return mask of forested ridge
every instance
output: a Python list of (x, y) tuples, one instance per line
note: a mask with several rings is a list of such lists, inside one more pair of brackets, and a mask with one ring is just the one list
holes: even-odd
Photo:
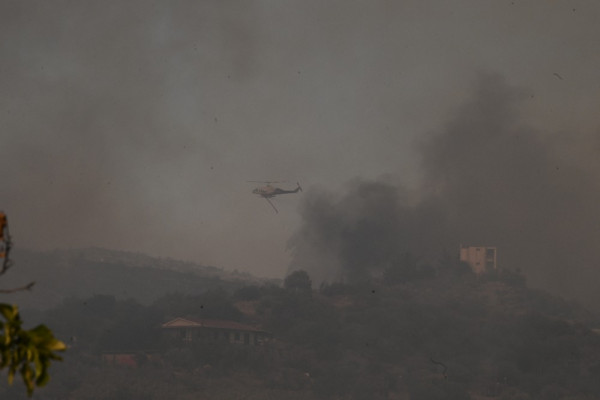
[[(292, 273), (281, 285), (253, 283), (235, 288), (218, 285), (199, 294), (169, 293), (148, 304), (101, 294), (85, 297), (70, 297), (54, 308), (39, 312), (29, 311), (31, 317), (51, 324), (56, 335), (70, 344), (64, 361), (54, 368), (51, 384), (35, 393), (36, 399), (229, 399), (233, 398), (276, 399), (595, 399), (600, 391), (600, 336), (593, 331), (595, 317), (580, 307), (543, 292), (528, 288), (523, 277), (516, 272), (496, 271), (476, 277), (462, 264), (448, 263), (437, 267), (385, 271), (384, 275), (353, 284), (333, 283), (311, 288), (310, 277), (303, 271)], [(272, 332), (273, 339), (261, 346), (188, 344), (168, 340), (160, 329), (162, 323), (178, 316), (238, 321)], [(135, 353), (138, 367), (111, 365), (102, 362), (102, 353)], [(0, 387), (2, 398), (24, 398), (24, 392), (16, 384), (13, 388)]]

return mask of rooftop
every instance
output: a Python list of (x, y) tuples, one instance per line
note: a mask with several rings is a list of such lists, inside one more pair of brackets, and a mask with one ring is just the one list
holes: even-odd
[(224, 320), (211, 320), (207, 319), (185, 318), (179, 317), (162, 324), (162, 328), (179, 328), (183, 327), (196, 328), (224, 329), (231, 330), (258, 332), (266, 332), (263, 330), (252, 326), (239, 323), (234, 321)]

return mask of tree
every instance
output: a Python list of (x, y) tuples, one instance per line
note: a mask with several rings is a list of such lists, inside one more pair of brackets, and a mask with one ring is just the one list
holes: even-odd
[(304, 291), (308, 292), (311, 290), (312, 284), (311, 280), (307, 272), (303, 270), (296, 270), (286, 277), (284, 281), (284, 287), (291, 290), (298, 291)]
[[(62, 360), (55, 352), (66, 350), (66, 346), (63, 342), (55, 338), (51, 330), (43, 324), (29, 330), (22, 329), (22, 322), (17, 306), (4, 303), (0, 303), (0, 316), (4, 320), (0, 320), (0, 370), (8, 368), (8, 383), (12, 384), (15, 374), (20, 374), (27, 389), (28, 395), (32, 394), (35, 386), (44, 386), (49, 380), (48, 369), (52, 360)], [(6, 215), (0, 211), (0, 242), (2, 246), (0, 253), (0, 259), (2, 259), (2, 267), (0, 271), (0, 276), (7, 272), (11, 266), (10, 253), (12, 244)], [(9, 293), (24, 290), (30, 290), (34, 282), (19, 288), (1, 290), (0, 293)]]

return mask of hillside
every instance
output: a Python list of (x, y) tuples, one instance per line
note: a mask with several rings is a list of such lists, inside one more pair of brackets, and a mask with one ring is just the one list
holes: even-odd
[[(543, 292), (529, 289), (521, 275), (506, 271), (477, 276), (457, 266), (446, 266), (411, 278), (391, 279), (373, 278), (362, 283), (322, 285), (318, 290), (309, 289), (306, 279), (287, 279), (284, 286), (252, 285), (241, 287), (231, 294), (222, 290), (214, 290), (195, 295), (168, 295), (147, 306), (106, 296), (94, 296), (84, 301), (71, 301), (44, 313), (43, 317), (59, 336), (75, 338), (64, 362), (55, 366), (50, 386), (39, 391), (33, 398), (56, 399), (72, 398), (83, 399), (225, 399), (238, 398), (261, 399), (499, 399), (596, 399), (600, 390), (600, 336), (592, 330), (597, 324), (596, 317), (577, 305)], [(272, 332), (274, 338), (263, 346), (218, 345), (193, 342), (166, 341), (158, 327), (172, 316), (235, 320)], [(140, 362), (136, 368), (104, 364), (99, 359), (103, 352), (117, 350), (138, 355)], [(18, 392), (16, 388), (6, 393), (12, 395)]]
[(169, 259), (151, 257), (143, 254), (95, 248), (41, 252), (16, 249), (13, 253), (14, 266), (2, 279), (2, 287), (16, 287), (32, 281), (36, 282), (32, 292), (17, 293), (4, 297), (5, 301), (18, 303), (21, 308), (47, 309), (59, 305), (63, 299), (70, 297), (87, 297), (95, 294), (112, 295), (122, 299), (131, 298), (143, 304), (148, 304), (168, 293), (196, 294), (220, 287), (230, 291), (250, 282), (261, 282), (262, 280), (251, 275), (225, 271), (219, 268)]

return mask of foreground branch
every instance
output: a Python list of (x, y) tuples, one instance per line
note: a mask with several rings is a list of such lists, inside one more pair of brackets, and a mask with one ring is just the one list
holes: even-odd
[(21, 287), (9, 289), (0, 289), (0, 294), (8, 294), (23, 291), (30, 291), (35, 284), (34, 280), (26, 285)]
[(12, 265), (12, 261), (10, 259), (10, 252), (12, 248), (12, 242), (11, 237), (9, 231), (7, 219), (6, 215), (0, 211), (0, 241), (3, 245), (3, 247), (0, 251), (0, 258), (2, 258), (2, 266), (0, 269), (0, 276), (4, 274), (8, 271)]

